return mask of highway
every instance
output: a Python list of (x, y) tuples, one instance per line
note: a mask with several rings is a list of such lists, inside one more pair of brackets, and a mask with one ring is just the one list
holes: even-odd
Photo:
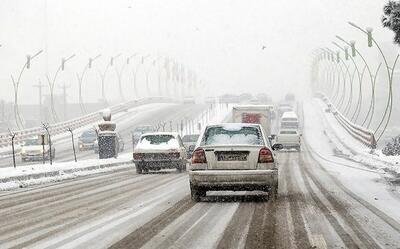
[[(198, 203), (191, 201), (187, 173), (167, 171), (137, 175), (134, 168), (116, 172), (82, 177), (67, 181), (5, 192), (0, 195), (0, 248), (278, 248), (400, 248), (400, 229), (399, 214), (389, 209), (399, 207), (400, 199), (396, 187), (388, 184), (379, 172), (368, 170), (361, 164), (345, 158), (337, 158), (337, 163), (319, 158), (335, 154), (321, 155), (318, 151), (319, 145), (312, 143), (312, 137), (324, 133), (323, 129), (311, 133), (306, 119), (304, 144), (301, 152), (278, 152), (275, 159), (279, 162), (279, 198), (273, 203), (264, 192), (210, 192)], [(134, 122), (147, 123), (170, 118), (173, 110), (178, 119), (193, 112), (194, 107), (169, 106)], [(378, 197), (375, 193), (366, 193), (362, 186), (369, 183), (368, 190), (385, 184), (383, 188), (384, 193)], [(349, 170), (358, 176), (357, 180), (344, 181)], [(326, 140), (324, 147), (333, 146)], [(379, 198), (385, 198), (383, 208)]]
[(0, 243), (3, 248), (106, 248), (199, 248), (313, 248), (389, 248), (398, 248), (400, 239), (400, 224), (373, 206), (361, 200), (357, 195), (342, 184), (320, 164), (313, 159), (311, 152), (306, 149), (301, 152), (279, 153), (278, 158), (281, 168), (279, 192), (279, 199), (275, 202), (268, 201), (268, 195), (249, 195), (245, 193), (230, 195), (224, 191), (220, 194), (212, 193), (199, 203), (195, 203), (190, 200), (187, 173), (170, 172), (153, 174), (137, 175), (134, 169), (105, 175), (87, 177), (69, 181), (6, 194), (0, 197)]

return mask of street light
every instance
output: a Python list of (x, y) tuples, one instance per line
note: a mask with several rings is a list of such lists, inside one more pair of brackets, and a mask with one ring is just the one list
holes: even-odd
[(111, 57), (109, 62), (106, 66), (104, 72), (100, 72), (102, 71), (98, 70), (98, 74), (99, 73), (101, 78), (101, 82), (102, 98), (104, 102), (105, 103), (107, 104), (108, 102), (105, 95), (105, 81), (106, 75), (108, 71), (109, 68), (114, 65), (114, 60), (121, 56), (121, 54), (117, 54), (117, 55)]
[(132, 59), (135, 55), (136, 57), (136, 53), (128, 57), (127, 57), (125, 65), (124, 63), (119, 71), (117, 67), (115, 67), (115, 68), (117, 75), (118, 79), (119, 91), (120, 98), (123, 103), (125, 100), (124, 95), (123, 97), (122, 82), (122, 75), (124, 71), (124, 70), (130, 63), (130, 59)]
[[(367, 130), (370, 126), (375, 113), (375, 96), (376, 80), (376, 76), (378, 73), (382, 63), (379, 64), (375, 73), (375, 76), (373, 76), (371, 69), (366, 60), (359, 50), (354, 46), (355, 51), (360, 57), (363, 61), (366, 67), (370, 77), (371, 85), (371, 99), (370, 104), (367, 115), (365, 119), (362, 123), (363, 127), (367, 122), (366, 126)], [(350, 45), (350, 42), (348, 42), (344, 39), (338, 35), (335, 37), (347, 45)], [(372, 40), (372, 33), (370, 37)], [(372, 29), (369, 30), (372, 32)]]
[[(356, 123), (358, 119), (362, 106), (362, 98), (363, 94), (362, 89), (362, 80), (364, 71), (363, 69), (363, 73), (361, 73), (357, 65), (357, 64), (353, 58), (354, 57), (356, 56), (355, 49), (355, 43), (354, 41), (350, 43), (351, 45), (352, 51), (352, 55), (350, 58), (353, 64), (356, 69), (357, 74), (359, 83), (359, 92), (357, 100), (356, 108), (352, 116), (351, 115), (351, 120)], [(344, 51), (344, 48), (339, 45), (335, 42), (332, 42), (334, 45), (343, 51)]]
[[(382, 119), (375, 131), (376, 134), (379, 129), (383, 125), (382, 131), (381, 132), (376, 140), (378, 142), (384, 133), (390, 121), (392, 111), (393, 103), (393, 92), (392, 94), (393, 79), (394, 69), (397, 63), (399, 56), (399, 54), (397, 55), (392, 67), (389, 67), (389, 64), (381, 48), (372, 35), (372, 29), (368, 27), (366, 31), (354, 23), (348, 21), (349, 25), (350, 25), (367, 35), (368, 40), (372, 42), (368, 44), (371, 45), (371, 47), (373, 43), (377, 48), (382, 57), (383, 58), (387, 73), (388, 81), (388, 97), (386, 106), (384, 114)], [(386, 122), (384, 121), (386, 118)], [(385, 123), (384, 125), (382, 124)]]
[(92, 67), (92, 63), (102, 55), (100, 54), (99, 54), (93, 58), (89, 58), (89, 60), (87, 64), (85, 66), (80, 76), (77, 72), (77, 76), (79, 87), (79, 103), (82, 114), (86, 114), (86, 109), (83, 102), (82, 89), (83, 81), (86, 71)]
[(60, 66), (58, 67), (54, 76), (52, 80), (50, 80), (49, 74), (46, 75), (47, 81), (49, 85), (50, 90), (51, 102), (51, 109), (54, 123), (59, 122), (59, 119), (56, 112), (54, 102), (54, 87), (58, 76), (60, 71), (64, 71), (65, 67), (65, 63), (75, 57), (75, 54), (73, 54), (67, 58), (63, 58), (62, 57)]
[(31, 61), (44, 51), (40, 49), (37, 53), (32, 56), (31, 55), (27, 55), (26, 57), (27, 59), (21, 70), (17, 79), (16, 81), (13, 76), (12, 74), (11, 77), (14, 88), (14, 113), (16, 124), (19, 129), (23, 129), (24, 128), (24, 124), (23, 124), (21, 115), (19, 110), (18, 101), (18, 92), (22, 75), (25, 70), (30, 68)]

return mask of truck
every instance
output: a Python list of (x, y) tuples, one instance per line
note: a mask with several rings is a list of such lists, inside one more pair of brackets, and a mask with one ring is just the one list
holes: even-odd
[(262, 127), (264, 131), (267, 136), (271, 135), (271, 110), (270, 106), (266, 105), (241, 105), (237, 106), (234, 106), (232, 112), (232, 122), (235, 123), (251, 123), (260, 124)]

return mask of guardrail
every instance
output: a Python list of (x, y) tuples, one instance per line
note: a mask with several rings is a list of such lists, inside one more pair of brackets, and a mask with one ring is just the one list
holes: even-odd
[(320, 98), (326, 104), (329, 109), (329, 110), (334, 116), (338, 122), (351, 136), (368, 147), (372, 149), (376, 149), (377, 145), (375, 137), (373, 131), (367, 129), (354, 123), (345, 117), (332, 103), (329, 98), (322, 93), (318, 93), (317, 92), (316, 97)]
[[(57, 135), (66, 132), (68, 128), (76, 129), (98, 121), (102, 120), (102, 110), (100, 110), (81, 117), (66, 121), (57, 123), (50, 125), (49, 132), (50, 130), (51, 135)], [(130, 101), (110, 107), (111, 113), (114, 114), (124, 111), (126, 111), (131, 108), (142, 105), (154, 103), (172, 103), (179, 102), (175, 99), (166, 97), (151, 97), (135, 100)], [(14, 141), (16, 144), (20, 143), (28, 138), (38, 135), (43, 134), (43, 127), (35, 127), (37, 128), (32, 128), (13, 132), (16, 134)], [(11, 144), (10, 133), (0, 133), (0, 148), (3, 147), (10, 146)]]

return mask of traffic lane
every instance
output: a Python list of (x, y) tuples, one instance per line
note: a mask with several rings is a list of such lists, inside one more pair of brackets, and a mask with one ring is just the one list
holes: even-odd
[[(173, 131), (176, 131), (175, 124), (179, 123), (186, 118), (189, 119), (193, 119), (199, 116), (199, 115), (206, 107), (206, 105), (198, 104), (189, 104), (184, 105), (180, 105), (165, 109), (155, 112), (151, 113), (145, 117), (138, 118), (134, 117), (131, 119), (126, 119), (120, 124), (117, 123), (117, 130), (120, 134), (124, 141), (124, 151), (119, 153), (128, 153), (133, 151), (133, 147), (131, 135), (132, 130), (136, 127), (140, 125), (152, 125), (156, 126), (161, 122), (169, 123), (169, 121), (173, 121)], [(80, 151), (78, 159), (89, 159), (98, 158), (98, 154), (92, 150)], [(62, 157), (60, 161), (66, 161), (73, 160), (67, 156), (66, 157)], [(167, 126), (165, 131), (170, 131), (168, 123)]]
[(325, 171), (319, 169), (316, 163), (306, 150), (300, 153), (296, 152), (279, 153), (277, 160), (280, 164), (279, 185), (279, 199), (275, 202), (268, 201), (263, 195), (255, 196), (244, 194), (225, 192), (220, 194), (208, 193), (201, 203), (194, 203), (188, 200), (171, 209), (166, 211), (116, 243), (112, 248), (170, 248), (272, 248), (399, 248), (400, 234), (396, 225), (385, 216), (374, 212), (372, 208), (342, 189), (332, 177)]
[[(181, 120), (186, 117), (196, 118), (207, 105), (169, 105), (155, 108), (139, 113), (134, 113), (131, 118), (122, 115), (116, 119), (117, 124), (117, 128), (124, 140), (126, 149), (132, 149), (130, 133), (134, 126), (146, 124), (155, 125), (159, 122), (163, 122), (177, 120)], [(62, 162), (73, 161), (74, 159), (71, 141), (63, 138), (62, 143), (55, 143), (56, 155), (55, 162)], [(78, 160), (98, 158), (97, 154), (95, 154), (93, 150), (78, 151), (77, 138), (75, 136), (75, 146)], [(34, 161), (22, 162), (21, 157), (17, 155), (17, 165), (41, 164), (43, 161)], [(4, 158), (0, 160), (0, 167), (8, 167), (12, 166), (12, 158)], [(121, 121), (121, 126), (118, 125), (118, 121)]]
[(8, 246), (47, 248), (61, 247), (104, 248), (111, 246), (118, 248), (188, 247), (193, 248), (333, 248), (397, 248), (400, 237), (395, 225), (379, 214), (374, 213), (372, 208), (360, 202), (341, 188), (328, 172), (322, 170), (310, 155), (306, 148), (301, 152), (278, 153), (277, 160), (280, 164), (279, 185), (279, 199), (275, 202), (270, 202), (265, 194), (253, 193), (210, 192), (199, 204), (190, 200), (187, 174), (179, 174), (170, 172), (136, 175), (133, 170), (106, 175), (99, 179), (78, 180), (37, 190), (18, 193), (14, 196), (0, 197), (0, 215), (5, 216), (0, 222), (0, 241)]

